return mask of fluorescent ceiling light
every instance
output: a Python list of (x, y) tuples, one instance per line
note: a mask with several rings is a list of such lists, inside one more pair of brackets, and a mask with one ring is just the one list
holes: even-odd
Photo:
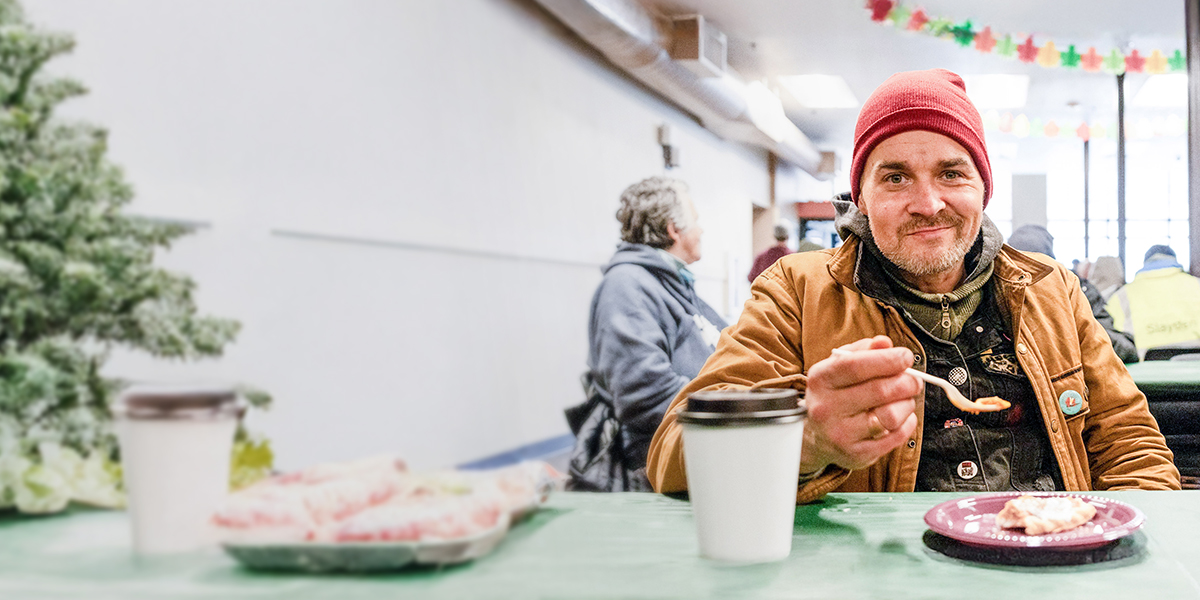
[(1138, 107), (1187, 107), (1187, 74), (1160, 74), (1150, 76), (1132, 100), (1132, 105)]
[(759, 81), (752, 81), (747, 86), (747, 105), (751, 121), (763, 132), (777, 143), (781, 141), (792, 131), (796, 129), (795, 125), (787, 118), (778, 97)]
[(963, 77), (967, 87), (967, 94), (978, 109), (1010, 109), (1024, 107), (1027, 99), (1029, 83), (1029, 75), (992, 74), (990, 75), (972, 75)]
[(777, 81), (785, 89), (803, 106), (807, 108), (855, 108), (859, 107), (859, 102), (845, 81), (841, 76), (821, 75), (812, 74), (807, 75), (780, 76)]

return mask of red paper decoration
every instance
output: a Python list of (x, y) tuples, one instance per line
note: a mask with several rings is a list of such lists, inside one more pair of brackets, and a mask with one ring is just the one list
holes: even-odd
[(919, 8), (912, 13), (912, 14), (907, 25), (907, 29), (913, 31), (920, 31), (930, 19), (928, 17), (923, 9)]
[(871, 2), (872, 20), (877, 22), (881, 22), (885, 20), (888, 14), (892, 9), (894, 5), (893, 0), (874, 0)]
[(1090, 47), (1087, 53), (1083, 54), (1080, 60), (1080, 64), (1085, 71), (1094, 72), (1099, 71), (1103, 64), (1103, 56), (1098, 54), (1094, 47)]
[(1025, 42), (1018, 47), (1018, 51), (1019, 59), (1023, 62), (1029, 63), (1034, 62), (1037, 58), (1039, 48), (1034, 44), (1032, 35), (1030, 35)]
[(1145, 57), (1140, 57), (1138, 50), (1134, 49), (1129, 55), (1125, 57), (1125, 68), (1126, 72), (1142, 73), (1146, 61)]
[(985, 53), (990, 53), (997, 43), (991, 32), (990, 27), (986, 27), (975, 35), (975, 48), (979, 51)]

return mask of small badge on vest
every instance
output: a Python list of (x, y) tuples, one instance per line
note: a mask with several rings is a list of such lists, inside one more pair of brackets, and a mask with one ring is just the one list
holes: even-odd
[(1021, 371), (1015, 354), (1000, 354), (990, 355), (986, 353), (980, 357), (980, 358), (985, 369), (990, 372), (1003, 374), (1013, 376), (1021, 376)]
[(947, 378), (949, 382), (956, 386), (960, 386), (967, 382), (968, 378), (968, 374), (967, 370), (961, 367), (955, 367), (951, 369)]
[(1081, 394), (1074, 390), (1066, 390), (1060, 396), (1058, 400), (1061, 411), (1066, 415), (1074, 415), (1080, 412), (1083, 406), (1083, 399)]
[(950, 428), (961, 427), (965, 425), (961, 418), (952, 418), (944, 422), (944, 428)]
[(964, 479), (973, 479), (979, 472), (977, 465), (971, 461), (962, 461), (957, 468), (958, 475)]

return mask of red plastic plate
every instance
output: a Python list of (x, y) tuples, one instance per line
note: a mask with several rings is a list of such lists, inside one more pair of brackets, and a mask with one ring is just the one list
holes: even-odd
[[(1081, 549), (1100, 546), (1132, 533), (1143, 525), (1145, 518), (1142, 512), (1135, 507), (1119, 501), (1083, 493), (1041, 492), (1003, 492), (965, 497), (941, 503), (926, 513), (924, 520), (932, 531), (965, 543), (978, 546), (1002, 548), (1050, 548)], [(1074, 529), (1058, 533), (1035, 536), (1026, 535), (1021, 529), (1001, 529), (995, 522), (995, 517), (1009, 500), (1022, 495), (1040, 497), (1075, 496), (1095, 506), (1098, 512), (1090, 521)]]

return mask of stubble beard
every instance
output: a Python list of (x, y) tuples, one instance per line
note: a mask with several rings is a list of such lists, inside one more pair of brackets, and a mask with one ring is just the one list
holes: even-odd
[[(908, 222), (897, 232), (897, 236), (886, 244), (880, 243), (880, 238), (872, 224), (872, 233), (881, 252), (888, 260), (905, 272), (921, 277), (935, 275), (946, 272), (959, 266), (975, 242), (975, 236), (963, 231), (966, 220), (950, 212), (933, 218), (915, 217)], [(922, 228), (952, 226), (956, 236), (950, 247), (932, 256), (928, 250), (920, 249), (914, 251), (904, 248), (902, 241), (907, 234)]]

